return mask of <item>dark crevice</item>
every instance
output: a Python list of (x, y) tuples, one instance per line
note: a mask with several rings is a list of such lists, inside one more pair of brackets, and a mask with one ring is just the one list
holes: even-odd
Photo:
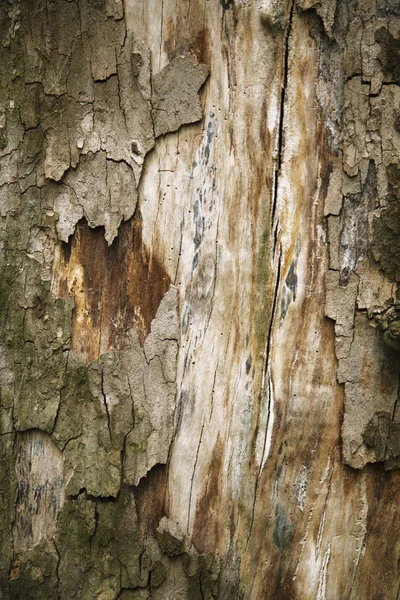
[(118, 77), (117, 74), (117, 72), (113, 72), (115, 73), (111, 73), (106, 77), (102, 79), (94, 79), (93, 77), (93, 82), (96, 83), (100, 83), (100, 84), (108, 81), (113, 77)]
[(280, 248), (278, 263), (277, 268), (277, 273), (274, 286), (274, 293), (270, 319), (268, 329), (265, 354), (265, 361), (263, 377), (263, 384), (261, 392), (261, 400), (263, 399), (265, 387), (265, 382), (268, 381), (268, 415), (264, 439), (263, 452), (255, 485), (254, 498), (252, 510), (252, 516), (246, 544), (246, 549), (250, 539), (255, 518), (255, 506), (257, 498), (258, 487), (263, 464), (263, 458), (265, 453), (267, 436), (270, 416), (270, 397), (271, 391), (268, 372), (272, 338), (272, 334), (278, 300), (280, 286), (282, 262), (282, 248)]
[(218, 371), (219, 361), (218, 361), (215, 369), (214, 374), (212, 389), (211, 404), (209, 420), (211, 421), (212, 413), (213, 415), (214, 399), (214, 395), (216, 379), (217, 371)]
[(93, 540), (96, 535), (98, 527), (99, 517), (98, 510), (97, 501), (95, 501), (94, 514), (94, 527), (93, 532), (90, 536), (88, 541), (89, 541), (90, 556), (93, 562), (92, 546)]
[(274, 323), (275, 317), (280, 284), (282, 263), (282, 247), (280, 249), (277, 267), (277, 273), (274, 286), (274, 293), (271, 312), (271, 316), (268, 329), (266, 348), (265, 354), (266, 360), (264, 372), (264, 378), (266, 375), (269, 364), (269, 358), (271, 347), (273, 325)]
[(392, 418), (391, 419), (393, 423), (395, 420), (396, 411), (399, 403), (400, 397), (400, 370), (399, 372), (399, 383), (396, 401), (395, 401), (392, 414)]
[(277, 166), (275, 163), (273, 193), (271, 215), (271, 224), (274, 230), (274, 244), (273, 248), (274, 254), (276, 248), (278, 223), (275, 223), (275, 217), (277, 206), (278, 197), (279, 179), (281, 169), (283, 160), (284, 140), (284, 131), (285, 109), (286, 92), (288, 83), (289, 69), (289, 51), (290, 39), (292, 31), (295, 5), (295, 0), (292, 0), (288, 26), (286, 32), (284, 47), (283, 81), (281, 91), (279, 118), (277, 148)]
[[(355, 79), (362, 78), (362, 73), (360, 72), (356, 72), (346, 77), (345, 82), (346, 83), (347, 83)], [(366, 83), (364, 82), (362, 81), (362, 83)], [(366, 82), (369, 83), (371, 82)]]
[(54, 420), (53, 428), (51, 434), (52, 435), (53, 435), (56, 429), (59, 416), (62, 402), (62, 398), (63, 392), (66, 388), (67, 387), (65, 384), (67, 378), (68, 370), (69, 352), (70, 352), (69, 348), (66, 349), (62, 351), (64, 352), (62, 353), (67, 352), (67, 356), (65, 361), (65, 365), (64, 376), (63, 384), (59, 390), (59, 402), (57, 408), (56, 414)]
[(124, 436), (123, 447), (122, 445), (121, 454), (121, 487), (125, 480), (125, 470), (124, 470), (126, 451), (127, 441), (128, 437), (132, 432), (135, 428), (135, 415), (134, 408), (133, 394), (130, 381), (127, 374), (126, 378), (129, 390), (131, 402), (132, 414), (132, 427), (128, 430)]
[(104, 372), (102, 369), (101, 374), (101, 391), (104, 405), (107, 417), (108, 428), (110, 440), (110, 443), (112, 440), (111, 424), (109, 410), (107, 402), (107, 397), (104, 391)]
[(86, 487), (82, 487), (76, 494), (67, 494), (66, 497), (69, 501), (78, 501), (80, 496), (84, 495), (85, 499), (94, 503), (103, 502), (113, 502), (113, 503), (117, 502), (118, 498), (120, 494), (121, 490), (118, 491), (118, 495), (116, 497), (112, 496), (96, 496), (92, 494), (88, 493)]
[(55, 571), (57, 583), (57, 600), (62, 600), (61, 596), (60, 595), (60, 574), (59, 570), (60, 568), (61, 556), (58, 548), (54, 539), (53, 540), (53, 544), (55, 551), (57, 555), (57, 562)]
[(399, 600), (400, 598), (400, 583), (399, 585), (396, 596), (396, 600)]
[(188, 508), (188, 517), (187, 528), (189, 534), (190, 523), (191, 503), (192, 500), (193, 484), (196, 471), (198, 460), (202, 439), (204, 428), (204, 422), (201, 429), (201, 431), (199, 441), (197, 449), (196, 454), (193, 470), (191, 478), (190, 489)]

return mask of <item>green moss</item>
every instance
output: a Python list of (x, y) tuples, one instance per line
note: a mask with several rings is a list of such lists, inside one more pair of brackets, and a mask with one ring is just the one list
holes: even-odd
[(389, 470), (400, 467), (400, 422), (392, 420), (392, 415), (386, 411), (375, 412), (375, 414), (366, 427), (363, 436), (364, 443), (375, 451), (376, 460), (385, 462), (385, 468)]
[(4, 150), (7, 146), (7, 142), (8, 143), (6, 130), (2, 128), (1, 130), (0, 128), (0, 150)]
[(86, 366), (79, 363), (72, 356), (69, 361), (64, 380), (64, 387), (61, 392), (61, 400), (57, 420), (53, 434), (53, 438), (61, 450), (64, 448), (68, 440), (75, 438), (82, 434), (83, 430), (82, 407), (88, 402), (89, 404), (94, 401), (88, 383), (88, 370)]
[(10, 596), (11, 600), (54, 600), (58, 600), (58, 587), (57, 572), (58, 556), (52, 544), (42, 543), (14, 560), (12, 566), (10, 580)]
[(387, 328), (384, 332), (384, 339), (386, 343), (389, 347), (397, 352), (400, 352), (400, 315), (398, 320), (390, 323)]
[(167, 571), (165, 567), (161, 561), (157, 561), (152, 565), (151, 576), (151, 585), (156, 588), (161, 586), (164, 581), (166, 580), (167, 576)]
[[(386, 172), (388, 180), (388, 190), (389, 194), (388, 199), (389, 201), (398, 200), (400, 199), (400, 168), (398, 164), (392, 163), (386, 168)], [(400, 125), (400, 114), (396, 121), (395, 126), (398, 120)]]
[[(122, 588), (146, 587), (150, 575), (143, 564), (143, 546), (139, 544), (135, 500), (131, 489), (124, 487), (116, 500), (98, 500), (94, 503), (82, 494), (75, 500), (69, 501), (62, 513), (60, 521), (61, 526), (57, 535), (57, 544), (60, 554), (60, 574), (63, 592), (62, 598), (75, 597), (84, 600), (91, 598), (117, 598)], [(68, 575), (69, 571), (76, 573), (75, 584), (77, 584), (75, 595), (68, 588)], [(79, 561), (83, 560), (81, 573), (75, 568)]]
[(183, 539), (179, 539), (173, 536), (169, 531), (164, 530), (160, 532), (156, 531), (156, 536), (162, 553), (167, 555), (171, 557), (180, 555), (185, 552), (185, 542)]
[(218, 597), (219, 585), (219, 579), (220, 567), (219, 562), (211, 552), (203, 555), (186, 554), (183, 558), (185, 569), (189, 583), (189, 598), (195, 600), (211, 600)]
[(96, 525), (95, 503), (81, 494), (78, 498), (67, 502), (59, 513), (57, 524), (56, 543), (60, 557), (58, 572), (60, 582), (59, 587), (60, 597), (64, 599), (71, 598), (82, 598), (82, 591), (85, 580), (85, 575), (92, 565), (92, 560), (90, 540), (95, 531)]
[(151, 598), (151, 594), (149, 590), (145, 589), (138, 589), (134, 590), (123, 590), (120, 596), (119, 596), (118, 600), (148, 600)]
[(367, 426), (363, 434), (364, 443), (369, 447), (375, 449), (376, 461), (382, 461), (385, 459), (388, 436), (389, 436), (389, 428), (391, 420), (391, 415), (386, 412), (377, 412)]
[(394, 351), (400, 352), (400, 304), (392, 304), (385, 309), (374, 312), (372, 316), (379, 326), (383, 333), (383, 338), (386, 344)]
[(101, 369), (98, 363), (93, 363), (88, 367), (84, 366), (71, 355), (69, 360), (56, 423), (53, 433), (53, 438), (59, 447), (64, 450), (64, 470), (67, 481), (67, 494), (76, 496), (84, 487), (90, 495), (97, 497), (117, 497), (121, 482), (121, 454), (123, 447), (124, 436), (120, 439), (113, 440), (110, 436), (110, 432), (101, 387)]
[(205, 600), (211, 598), (217, 598), (218, 596), (220, 579), (220, 565), (219, 561), (214, 554), (210, 553), (199, 556), (200, 566), (200, 581), (202, 593)]

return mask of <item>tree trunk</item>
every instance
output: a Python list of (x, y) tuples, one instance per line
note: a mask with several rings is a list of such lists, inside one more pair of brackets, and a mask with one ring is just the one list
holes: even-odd
[(399, 365), (400, 335), (400, 9), (394, 0), (126, 0), (0, 0), (1, 74), (0, 103), (0, 333), (1, 337), (0, 372), (0, 599), (144, 599), (399, 600), (400, 521), (398, 511), (400, 452)]

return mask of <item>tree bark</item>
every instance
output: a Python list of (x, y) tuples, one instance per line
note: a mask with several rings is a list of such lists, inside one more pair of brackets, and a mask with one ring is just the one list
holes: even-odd
[(400, 491), (399, 327), (400, 237), (400, 10), (396, 0), (49, 0), (0, 1), (0, 293), (0, 456), (0, 599), (164, 599), (277, 600), (398, 599), (400, 536), (397, 495)]

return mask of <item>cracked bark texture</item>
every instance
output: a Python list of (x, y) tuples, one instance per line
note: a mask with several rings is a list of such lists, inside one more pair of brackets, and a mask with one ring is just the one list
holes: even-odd
[(399, 366), (400, 332), (400, 214), (400, 11), (395, 0), (30, 0), (0, 1), (0, 485), (0, 598), (33, 600), (246, 599), (399, 599), (400, 531), (397, 503), (400, 459)]

